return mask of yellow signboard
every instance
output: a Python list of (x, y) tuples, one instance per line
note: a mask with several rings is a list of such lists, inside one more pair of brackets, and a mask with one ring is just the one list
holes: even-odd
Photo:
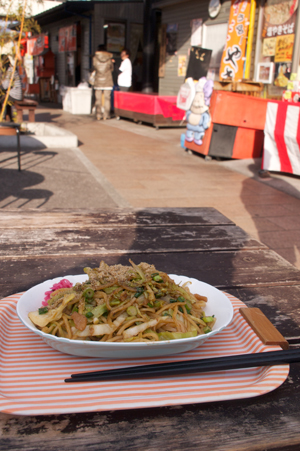
[(270, 38), (265, 38), (263, 41), (263, 52), (262, 50), (263, 56), (273, 56), (275, 55), (276, 43), (276, 38), (274, 37)]
[(178, 58), (178, 71), (177, 75), (185, 77), (186, 75), (186, 64), (187, 56), (185, 55), (179, 55)]
[(293, 34), (289, 34), (291, 35), (287, 35), (277, 36), (276, 38), (275, 61), (276, 62), (288, 62), (292, 61), (293, 50), (294, 40), (295, 35)]
[(220, 78), (222, 79), (241, 80), (243, 77), (246, 43), (248, 31), (250, 10), (250, 0), (232, 0), (230, 12), (226, 46), (223, 52), (220, 69)]

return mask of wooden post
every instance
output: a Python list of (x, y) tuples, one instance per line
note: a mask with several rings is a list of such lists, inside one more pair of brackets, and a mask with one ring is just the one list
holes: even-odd
[(254, 32), (255, 18), (256, 4), (256, 0), (251, 0), (250, 15), (250, 20), (248, 34), (248, 39), (246, 53), (246, 59), (245, 74), (244, 78), (249, 80), (250, 76), (251, 61), (252, 49), (253, 38)]
[(159, 64), (159, 77), (161, 78), (165, 76), (165, 70), (166, 50), (166, 34), (167, 24), (162, 24), (161, 29), (161, 33), (160, 31), (161, 37), (160, 47)]

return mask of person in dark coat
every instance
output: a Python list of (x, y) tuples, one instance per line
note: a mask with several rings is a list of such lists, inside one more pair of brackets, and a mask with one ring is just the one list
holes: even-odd
[(102, 120), (102, 94), (104, 97), (104, 108), (103, 119), (105, 120), (110, 118), (111, 102), (111, 94), (113, 86), (113, 79), (112, 74), (114, 67), (113, 62), (114, 62), (112, 53), (106, 51), (104, 46), (99, 46), (93, 58), (93, 67), (96, 72), (94, 85), (96, 102), (95, 101), (96, 111), (96, 116), (97, 120)]

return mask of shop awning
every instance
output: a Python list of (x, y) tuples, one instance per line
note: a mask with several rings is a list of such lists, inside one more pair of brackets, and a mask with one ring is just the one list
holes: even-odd
[(94, 5), (102, 2), (105, 3), (134, 3), (132, 2), (141, 3), (144, 1), (142, 0), (106, 0), (90, 1), (88, 0), (84, 1), (70, 0), (72, 1), (67, 1), (58, 6), (44, 12), (35, 16), (34, 17), (41, 26), (47, 25), (56, 21), (65, 19), (75, 14), (85, 14), (94, 10)]

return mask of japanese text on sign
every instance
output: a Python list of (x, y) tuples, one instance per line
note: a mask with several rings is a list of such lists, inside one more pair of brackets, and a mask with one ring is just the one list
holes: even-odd
[(246, 40), (248, 31), (250, 10), (250, 0), (232, 0), (231, 5), (228, 29), (226, 46), (223, 52), (220, 69), (220, 78), (223, 79), (242, 80), (243, 76), (244, 61), (246, 45)]
[(295, 33), (295, 27), (297, 12), (298, 4), (298, 0), (278, 0), (267, 0), (267, 3), (264, 9), (264, 17), (262, 33), (262, 38), (279, 36), (293, 34)]

